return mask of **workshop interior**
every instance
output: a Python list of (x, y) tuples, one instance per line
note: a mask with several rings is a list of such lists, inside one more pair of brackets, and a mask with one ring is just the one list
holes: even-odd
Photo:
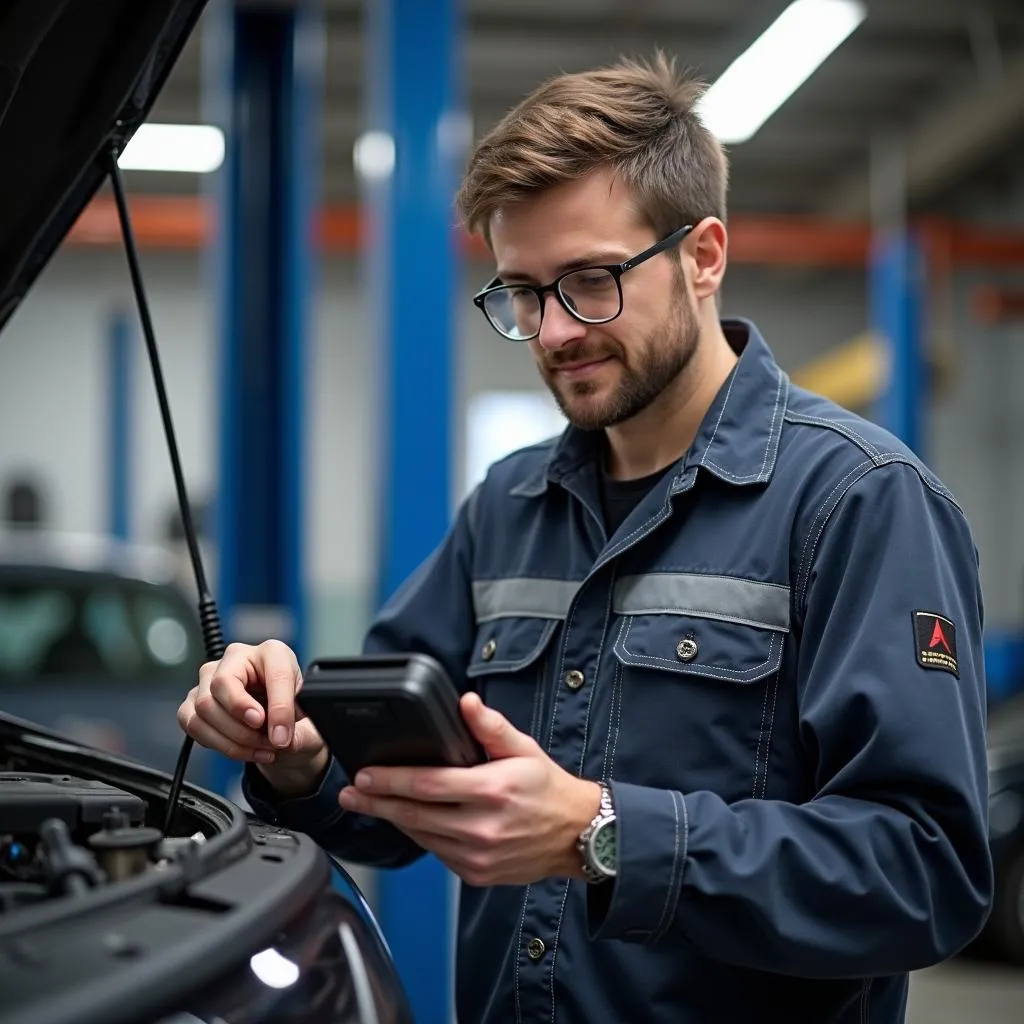
[[(197, 745), (184, 751), (175, 712), (204, 664), (233, 642), (285, 641), (301, 661), (356, 656), (375, 613), (444, 537), (459, 506), (498, 459), (560, 433), (566, 424), (524, 347), (500, 339), (472, 302), (495, 272), (487, 245), (458, 226), (453, 201), (471, 148), (525, 95), (552, 76), (664, 51), (708, 82), (700, 113), (729, 155), (728, 265), (721, 315), (753, 320), (791, 381), (889, 429), (934, 470), (962, 504), (978, 546), (985, 613), (984, 661), (989, 714), (990, 834), (998, 881), (990, 925), (976, 945), (911, 977), (910, 1024), (1017, 1022), (1024, 1002), (1024, 303), (1024, 5), (1018, 0), (229, 0), (94, 5), (82, 0), (14, 0), (0, 17), (0, 313), (0, 1024), (131, 1021), (132, 985), (147, 984), (152, 1021), (452, 1021), (456, 879), (431, 855), (396, 871), (343, 864), (248, 819), (240, 766)], [(104, 893), (97, 869), (166, 915), (147, 954), (140, 923), (103, 918), (129, 906)], [(60, 900), (89, 896), (96, 911), (58, 929)], [(335, 1015), (308, 1008), (313, 976), (329, 979)], [(264, 930), (261, 946), (236, 963), (226, 954)]]

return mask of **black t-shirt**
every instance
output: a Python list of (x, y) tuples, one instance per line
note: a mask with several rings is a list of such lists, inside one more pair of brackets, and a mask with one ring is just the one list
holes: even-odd
[(653, 473), (640, 478), (625, 480), (617, 480), (609, 477), (606, 463), (602, 462), (600, 477), (602, 509), (608, 536), (612, 537), (636, 506), (659, 480), (668, 472), (675, 468), (675, 462)]

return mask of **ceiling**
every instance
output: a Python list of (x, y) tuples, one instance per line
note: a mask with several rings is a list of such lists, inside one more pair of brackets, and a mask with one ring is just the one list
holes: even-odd
[[(973, 191), (997, 189), (1024, 154), (1024, 0), (867, 0), (869, 15), (859, 28), (749, 142), (731, 148), (731, 209), (757, 213), (794, 212), (861, 217), (871, 212), (871, 152), (896, 153), (903, 174), (884, 181), (904, 180), (911, 208), (957, 209)], [(613, 61), (619, 54), (648, 55), (659, 45), (711, 81), (786, 7), (786, 0), (466, 0), (462, 67), (474, 134), (478, 136), (541, 80), (562, 70), (580, 70)], [(362, 129), (363, 26), (361, 0), (323, 0), (326, 34), (322, 185), (327, 201), (354, 202), (357, 192), (352, 163), (353, 143)], [(202, 119), (202, 25), (179, 61), (153, 111), (152, 120), (193, 121)], [(198, 182), (178, 176), (129, 173), (133, 191), (165, 192), (195, 189)]]

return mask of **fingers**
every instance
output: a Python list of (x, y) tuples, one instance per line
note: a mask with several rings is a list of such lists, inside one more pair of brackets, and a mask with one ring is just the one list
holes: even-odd
[[(203, 664), (199, 674), (199, 683), (178, 710), (179, 726), (198, 742), (237, 760), (255, 759), (267, 764), (274, 758), (256, 757), (258, 751), (268, 752), (273, 747), (286, 750), (291, 743), (295, 725), (295, 708), (294, 697), (301, 675), (294, 653), (285, 645), (277, 641), (268, 641), (256, 647), (240, 644), (229, 645), (220, 661)], [(266, 709), (258, 700), (253, 690), (266, 692)]]
[(301, 671), (294, 654), (287, 646), (277, 641), (268, 641), (259, 646), (261, 675), (267, 698), (267, 733), (274, 747), (285, 748), (291, 744), (295, 720), (295, 695), (301, 684)]
[(459, 840), (465, 834), (464, 814), (461, 808), (450, 806), (437, 806), (393, 797), (372, 797), (346, 786), (339, 795), (339, 802), (346, 810), (388, 821), (405, 831), (410, 830)]
[[(208, 669), (209, 690), (215, 700), (234, 719), (254, 728), (264, 727), (274, 747), (285, 748), (290, 744), (295, 720), (295, 694), (301, 674), (294, 654), (285, 644), (271, 640), (256, 647), (238, 644), (229, 645), (221, 661)], [(253, 695), (254, 688), (265, 691), (266, 709)], [(201, 672), (200, 690), (205, 676)]]
[(271, 745), (264, 732), (258, 728), (252, 728), (234, 719), (209, 695), (197, 697), (196, 704), (196, 714), (199, 719), (230, 743), (244, 749), (271, 749)]
[(376, 767), (360, 771), (353, 781), (359, 791), (368, 795), (396, 797), (428, 803), (443, 803), (484, 802), (496, 798), (494, 773), (486, 770), (490, 766), (478, 766), (474, 768), (426, 768)]
[(250, 690), (259, 687), (262, 681), (257, 660), (258, 648), (241, 644), (231, 644), (226, 649), (220, 661), (205, 664), (200, 671), (200, 693), (208, 692), (219, 705), (234, 719), (258, 729), (263, 725), (265, 717), (264, 709)]
[(253, 761), (257, 763), (270, 764), (275, 758), (275, 752), (264, 744), (257, 746), (250, 746), (232, 741), (196, 714), (189, 719), (184, 731), (201, 745), (218, 752), (235, 761)]
[(177, 716), (178, 723), (184, 732), (203, 746), (221, 753), (234, 760), (270, 763), (274, 760), (274, 754), (261, 733), (233, 720), (208, 694), (203, 694), (198, 687), (193, 689), (179, 708)]
[(477, 693), (470, 692), (461, 697), (460, 706), (462, 715), (474, 737), (493, 760), (514, 757), (529, 757), (541, 754), (541, 750), (533, 738), (519, 731), (499, 712), (485, 705)]

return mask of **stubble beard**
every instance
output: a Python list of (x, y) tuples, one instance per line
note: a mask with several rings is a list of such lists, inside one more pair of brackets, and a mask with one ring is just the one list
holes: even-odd
[[(674, 302), (669, 322), (649, 336), (628, 362), (623, 347), (610, 338), (600, 350), (590, 352), (580, 347), (560, 351), (548, 364), (539, 366), (541, 375), (564, 416), (572, 425), (585, 430), (603, 430), (633, 418), (647, 408), (675, 382), (691, 363), (699, 342), (699, 322), (684, 291)], [(596, 359), (612, 356), (618, 358), (621, 366), (619, 384), (604, 401), (585, 401), (599, 389), (593, 381), (564, 382), (556, 379), (557, 365), (579, 361), (585, 354)]]

